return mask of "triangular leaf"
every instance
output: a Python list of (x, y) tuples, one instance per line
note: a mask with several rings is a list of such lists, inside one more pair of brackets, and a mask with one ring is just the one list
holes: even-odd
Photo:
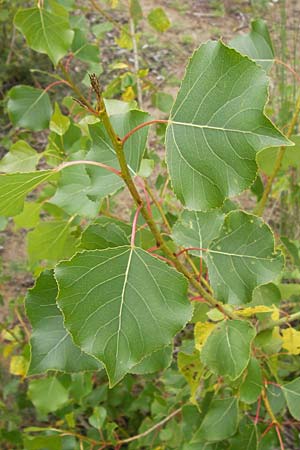
[(225, 320), (217, 325), (207, 339), (201, 352), (201, 361), (214, 373), (221, 376), (228, 376), (231, 380), (235, 380), (241, 375), (248, 365), (250, 358), (250, 347), (256, 333), (254, 328), (249, 322), (237, 320)]
[(174, 191), (183, 204), (194, 210), (205, 210), (221, 206), (225, 199), (240, 193), (251, 185), (257, 174), (256, 153), (266, 147), (292, 144), (273, 125), (264, 114), (264, 108), (268, 95), (267, 89), (268, 81), (265, 72), (252, 61), (224, 45), (221, 41), (215, 42), (210, 41), (199, 48), (194, 54), (186, 70), (186, 74), (171, 112), (170, 119), (166, 134), (167, 160)]
[(53, 412), (62, 407), (68, 400), (68, 391), (58, 379), (54, 376), (46, 378), (30, 380), (28, 388), (28, 397), (32, 402), (38, 411), (43, 414), (48, 414), (49, 412)]
[(218, 238), (217, 238), (210, 244), (206, 260), (208, 267), (210, 279), (215, 295), (219, 300), (233, 304), (243, 304), (251, 301), (253, 291), (258, 285), (267, 283), (273, 280), (280, 274), (283, 264), (283, 259), (281, 254), (274, 251), (274, 237), (269, 227), (258, 217), (239, 211), (232, 211), (226, 217)]
[(59, 61), (67, 52), (73, 40), (74, 32), (69, 28), (69, 24), (65, 17), (51, 13), (40, 6), (39, 8), (20, 9), (17, 13), (14, 20), (15, 25), (24, 35), (29, 46), (30, 47), (38, 52), (47, 54), (52, 61), (55, 66)]
[(254, 60), (266, 70), (270, 69), (273, 63), (275, 55), (272, 43), (267, 26), (265, 21), (260, 19), (252, 21), (251, 26), (251, 31), (248, 33), (235, 37), (232, 41), (228, 44), (242, 54), (247, 56)]
[(14, 125), (35, 131), (39, 131), (48, 128), (52, 112), (52, 108), (48, 94), (46, 91), (28, 86), (19, 85), (14, 87), (9, 91), (7, 108), (10, 119)]
[(31, 323), (32, 329), (30, 344), (31, 348), (31, 360), (28, 374), (30, 375), (42, 373), (51, 370), (55, 370), (67, 372), (76, 372), (88, 370), (98, 370), (103, 367), (96, 359), (83, 353), (73, 342), (70, 336), (63, 326), (63, 316), (58, 308), (55, 300), (57, 295), (57, 285), (52, 271), (45, 271), (39, 276), (34, 287), (27, 294), (25, 301), (27, 315)]
[(88, 251), (76, 255), (69, 261), (60, 263), (54, 270), (59, 287), (58, 303), (65, 317), (65, 325), (72, 335), (75, 343), (84, 351), (94, 356), (104, 363), (112, 386), (145, 357), (162, 347), (169, 344), (173, 337), (185, 324), (190, 318), (192, 311), (186, 296), (187, 284), (184, 278), (178, 273), (139, 248), (126, 246), (113, 249)]

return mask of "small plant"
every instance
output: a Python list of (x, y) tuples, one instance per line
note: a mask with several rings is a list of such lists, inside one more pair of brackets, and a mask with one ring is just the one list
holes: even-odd
[[(56, 411), (63, 426), (29, 426), (24, 433), (25, 448), (62, 448), (69, 436), (75, 448), (133, 448), (231, 449), (284, 448), (284, 430), (300, 419), (300, 370), (296, 357), (300, 352), (299, 312), (297, 303), (289, 299), (299, 292), (297, 284), (284, 284), (282, 276), (286, 259), (298, 266), (299, 250), (297, 244), (275, 235), (262, 218), (275, 180), (282, 167), (291, 165), (299, 148), (293, 135), (300, 109), (299, 96), (286, 136), (266, 116), (264, 110), (268, 97), (268, 72), (275, 59), (271, 41), (264, 21), (255, 21), (249, 34), (239, 36), (227, 45), (220, 41), (209, 41), (194, 51), (168, 119), (154, 119), (134, 103), (105, 98), (99, 78), (94, 72), (89, 75), (93, 98), (76, 82), (70, 67), (71, 58), (80, 58), (94, 62), (94, 45), (87, 42), (79, 16), (70, 15), (73, 2), (38, 2), (37, 7), (18, 10), (14, 25), (25, 37), (29, 48), (48, 55), (56, 70), (53, 82), (45, 88), (16, 86), (9, 90), (7, 108), (10, 119), (16, 129), (37, 132), (49, 129), (47, 147), (39, 153), (24, 140), (16, 140), (0, 163), (0, 214), (26, 229), (29, 264), (36, 277), (35, 286), (28, 291), (25, 301), (26, 313), (31, 324), (30, 359), (25, 351), (15, 363), (28, 364), (27, 377), (45, 374), (42, 378), (29, 378), (28, 396), (38, 410), (40, 424), (50, 412)], [(157, 126), (158, 134), (165, 134), (166, 162), (147, 148), (149, 126)], [(259, 200), (252, 214), (241, 210), (235, 201), (237, 196), (251, 188)], [(133, 213), (124, 220), (118, 195), (123, 189), (129, 194)], [(69, 92), (60, 102), (53, 103), (48, 91), (62, 84)], [(140, 98), (142, 86), (133, 85), (134, 98)], [(271, 165), (265, 186), (259, 177)], [(92, 431), (87, 430), (82, 414), (88, 414)], [(135, 403), (127, 406), (134, 387), (137, 391)], [(125, 420), (135, 435), (126, 436)], [(75, 411), (71, 409), (68, 395), (72, 395)], [(96, 385), (93, 402), (92, 376)], [(105, 389), (106, 376), (112, 391)], [(165, 15), (160, 10), (160, 18), (166, 23)]]

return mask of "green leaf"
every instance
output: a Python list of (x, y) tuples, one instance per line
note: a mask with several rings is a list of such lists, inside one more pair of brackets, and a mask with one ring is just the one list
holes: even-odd
[(62, 448), (62, 440), (61, 436), (57, 435), (41, 436), (28, 436), (24, 435), (23, 437), (24, 443), (24, 450), (39, 450), (43, 449), (50, 450), (61, 450)]
[(39, 379), (35, 379), (30, 381), (28, 387), (28, 397), (32, 402), (38, 411), (43, 414), (48, 414), (49, 412), (53, 412), (57, 410), (66, 404), (68, 400), (68, 391), (56, 377), (52, 376), (47, 378)]
[(164, 32), (170, 28), (171, 24), (171, 23), (164, 9), (160, 7), (152, 9), (148, 15), (148, 21), (151, 26), (157, 31), (160, 32)]
[(76, 29), (74, 39), (72, 45), (72, 51), (74, 56), (84, 61), (99, 64), (100, 60), (99, 47), (95, 45), (90, 44), (86, 38), (86, 34), (83, 30)]
[(282, 390), (286, 399), (287, 402), (288, 408), (291, 414), (296, 420), (300, 420), (300, 376), (292, 381), (283, 385)]
[[(95, 195), (95, 189), (89, 176), (87, 170), (87, 166), (81, 165), (64, 168), (61, 172), (57, 189), (54, 196), (50, 199), (50, 203), (58, 206), (71, 215), (77, 214), (81, 216), (89, 217), (93, 218), (97, 216), (99, 211), (102, 199), (101, 199), (100, 195)], [(103, 169), (99, 168), (100, 172)]]
[(50, 130), (54, 132), (60, 136), (63, 136), (67, 131), (70, 125), (70, 119), (66, 116), (62, 114), (58, 104), (56, 101), (55, 105), (55, 109), (50, 122)]
[(241, 375), (248, 365), (250, 358), (250, 350), (251, 344), (255, 336), (255, 330), (249, 322), (237, 320), (226, 320), (217, 324), (215, 328), (209, 336), (206, 341), (201, 352), (201, 361), (214, 373), (220, 376), (226, 376), (233, 380), (237, 379)]
[(192, 311), (186, 296), (187, 290), (187, 283), (181, 275), (141, 249), (125, 246), (112, 249), (88, 251), (75, 255), (70, 261), (60, 263), (55, 270), (59, 288), (58, 303), (65, 317), (65, 325), (72, 335), (75, 343), (81, 347), (83, 351), (94, 356), (104, 363), (112, 387), (135, 365), (148, 355), (162, 347), (169, 344), (173, 337), (185, 324), (190, 318)]
[(96, 406), (93, 411), (93, 413), (89, 418), (89, 423), (95, 428), (99, 430), (100, 429), (101, 429), (106, 418), (107, 414), (107, 413), (106, 409), (101, 406)]
[(266, 71), (270, 69), (274, 61), (274, 51), (272, 43), (266, 23), (264, 20), (259, 19), (251, 22), (251, 30), (248, 34), (243, 34), (234, 38), (229, 44), (229, 46), (234, 48), (242, 54), (247, 56), (263, 67)]
[(257, 176), (256, 153), (266, 147), (292, 144), (288, 141), (263, 113), (268, 96), (268, 80), (265, 72), (252, 61), (224, 45), (221, 41), (215, 42), (209, 41), (195, 52), (187, 68), (185, 76), (170, 115), (170, 120), (166, 133), (167, 161), (174, 191), (180, 201), (190, 209), (197, 210), (205, 210), (221, 206), (226, 198), (235, 196), (250, 186)]
[(258, 439), (257, 428), (251, 419), (246, 417), (240, 422), (239, 427), (238, 434), (230, 440), (230, 450), (242, 450), (240, 449), (249, 450), (258, 450)]
[(27, 247), (30, 265), (33, 267), (40, 261), (45, 260), (51, 265), (52, 265), (62, 259), (68, 258), (75, 253), (77, 244), (77, 239), (72, 233), (73, 229), (70, 221), (57, 220), (57, 221), (42, 222), (32, 231), (27, 234)]
[(38, 89), (28, 86), (19, 85), (12, 88), (8, 94), (8, 102), (7, 107), (10, 120), (16, 126), (26, 128), (35, 131), (39, 131), (48, 128), (50, 119), (52, 114), (52, 108), (48, 94), (45, 90)]
[(283, 244), (292, 258), (294, 264), (300, 267), (300, 263), (299, 248), (298, 249), (299, 242), (290, 240), (288, 237), (282, 236), (280, 238)]
[[(300, 136), (295, 136), (295, 135), (290, 138), (291, 142), (294, 142), (295, 146), (286, 149), (282, 160), (281, 167), (281, 171), (285, 171), (290, 167), (300, 168)], [(279, 150), (276, 148), (267, 148), (258, 153), (257, 158), (257, 162), (259, 167), (265, 174), (269, 176), (273, 173), (277, 156)]]
[(171, 346), (167, 346), (154, 352), (147, 356), (130, 370), (130, 373), (141, 375), (145, 374), (152, 373), (164, 370), (171, 364), (173, 347)]
[(117, 225), (113, 223), (108, 223), (103, 225), (99, 224), (93, 224), (88, 227), (82, 234), (81, 239), (81, 247), (88, 250), (103, 249), (121, 246), (129, 244), (129, 240), (124, 230)]
[[(86, 159), (101, 162), (115, 168), (119, 169), (118, 161), (111, 141), (102, 123), (97, 123), (88, 127), (92, 138), (92, 145), (91, 149), (88, 153)], [(146, 142), (148, 134), (148, 127), (144, 127), (132, 135), (126, 142), (124, 146), (124, 150), (128, 166), (132, 175), (134, 175), (138, 172), (145, 149)], [(113, 193), (123, 186), (123, 181), (116, 175), (104, 169), (89, 166), (87, 170), (91, 177), (95, 195), (97, 194), (103, 197)], [(131, 130), (140, 124), (148, 121), (150, 118), (149, 114), (135, 110), (131, 110), (123, 114), (111, 116), (111, 122), (117, 134), (122, 138)]]
[(42, 205), (40, 203), (32, 202), (25, 202), (23, 211), (19, 214), (15, 216), (14, 215), (14, 220), (16, 227), (16, 229), (25, 228), (33, 228), (39, 223), (40, 217), (40, 213)]
[(151, 96), (152, 105), (159, 109), (161, 111), (169, 114), (172, 107), (174, 101), (172, 95), (162, 92), (156, 92)]
[(281, 300), (281, 294), (279, 289), (276, 285), (272, 283), (269, 283), (258, 287), (254, 290), (251, 305), (261, 305), (270, 306), (275, 305), (275, 306), (279, 305), (279, 304)]
[(4, 156), (0, 162), (0, 172), (10, 173), (13, 172), (29, 172), (34, 171), (39, 160), (42, 154), (40, 154), (24, 141), (23, 140), (19, 140), (11, 146), (10, 151)]
[(262, 372), (258, 360), (255, 358), (251, 358), (248, 365), (247, 370), (246, 376), (240, 388), (240, 399), (247, 404), (251, 404), (257, 401), (263, 387)]
[(90, 356), (83, 353), (73, 342), (70, 336), (63, 325), (63, 317), (55, 301), (58, 291), (57, 285), (54, 276), (53, 271), (44, 271), (37, 280), (34, 287), (28, 291), (25, 301), (26, 312), (32, 327), (32, 332), (30, 341), (31, 351), (31, 357), (28, 375), (40, 374), (49, 370), (55, 370), (67, 372), (77, 372), (89, 370), (98, 370), (103, 367), (98, 361)]
[(25, 198), (29, 192), (33, 191), (38, 186), (56, 175), (51, 171), (36, 171), (38, 172), (24, 173), (17, 173), (0, 175), (0, 215), (9, 216), (13, 216), (19, 214), (23, 209)]
[[(180, 217), (173, 228), (173, 239), (177, 244), (186, 248), (193, 248), (207, 249), (212, 240), (218, 236), (225, 217), (223, 213), (219, 210), (203, 213), (204, 212), (189, 211), (185, 210)], [(203, 250), (191, 250), (192, 255), (203, 257)]]
[(233, 304), (243, 304), (251, 301), (253, 290), (259, 285), (267, 283), (273, 280), (280, 274), (283, 264), (283, 259), (280, 252), (276, 253), (274, 249), (274, 237), (269, 227), (259, 218), (241, 211), (232, 211), (226, 217), (222, 228), (218, 237), (210, 244), (206, 259), (211, 282), (215, 295), (219, 300)]
[(223, 399), (214, 399), (211, 403), (207, 412), (201, 424), (199, 429), (195, 434), (192, 440), (192, 443), (203, 442), (211, 442), (222, 441), (232, 436), (237, 431), (238, 423), (238, 403), (236, 397), (230, 397)]
[(16, 15), (14, 21), (16, 28), (20, 30), (25, 37), (29, 47), (38, 52), (47, 54), (55, 66), (68, 51), (73, 39), (74, 33), (69, 27), (68, 22), (65, 17), (51, 13), (40, 7), (41, 8), (32, 8), (19, 10)]

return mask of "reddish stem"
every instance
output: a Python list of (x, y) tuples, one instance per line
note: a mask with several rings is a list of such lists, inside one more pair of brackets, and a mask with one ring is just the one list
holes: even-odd
[(186, 248), (182, 250), (176, 254), (177, 257), (186, 252), (194, 250), (203, 251), (208, 251), (208, 249), (206, 248), (190, 247), (188, 248)]
[(147, 209), (150, 216), (153, 218), (151, 207), (151, 203), (149, 195), (145, 187), (143, 180), (138, 180), (137, 178), (137, 184), (141, 187), (143, 191), (145, 196)]
[(280, 388), (281, 388), (283, 387), (279, 384), (271, 381), (266, 380), (265, 383), (268, 385), (272, 385), (276, 386)]
[(70, 65), (72, 58), (73, 60), (74, 54), (72, 53), (70, 53), (67, 57), (66, 59), (65, 66), (64, 65), (66, 72), (69, 72)]
[(257, 422), (258, 424), (260, 411), (261, 405), (261, 394), (258, 399), (257, 407), (254, 423), (256, 426)]
[(157, 246), (152, 246), (154, 247), (150, 247), (148, 250), (147, 248), (147, 252), (151, 253), (152, 252), (157, 250), (160, 248)]
[(261, 441), (265, 435), (270, 431), (274, 424), (272, 421), (267, 427), (261, 436)]
[(201, 296), (194, 296), (196, 297), (192, 297), (191, 300), (192, 301), (197, 301), (201, 303), (207, 303), (205, 299)]
[(175, 266), (174, 262), (160, 255), (153, 253), (151, 253), (151, 255), (166, 262), (174, 267), (175, 267)]
[(112, 167), (102, 163), (94, 161), (78, 160), (74, 161), (64, 162), (54, 169), (54, 171), (58, 172), (64, 169), (64, 168), (76, 165), (80, 165), (84, 164), (87, 165), (91, 165), (103, 168), (115, 174), (120, 177), (121, 177), (121, 172), (118, 170)]
[(71, 87), (70, 83), (68, 81), (64, 80), (58, 80), (54, 82), (53, 82), (47, 86), (44, 90), (44, 92), (46, 92), (53, 88), (54, 87), (61, 84), (65, 84), (70, 87)]
[(284, 444), (282, 438), (279, 427), (276, 423), (275, 427), (278, 438), (280, 444), (280, 448), (281, 450), (285, 450)]
[(160, 123), (169, 123), (169, 120), (165, 120), (161, 119), (162, 120), (156, 119), (158, 120), (152, 120), (141, 124), (131, 130), (124, 136), (122, 140), (122, 144), (124, 145), (127, 140), (136, 132), (142, 128), (146, 126), (149, 126), (153, 124)]
[(137, 227), (137, 224), (138, 218), (142, 205), (139, 205), (135, 213), (135, 215), (133, 221), (132, 227), (131, 242), (131, 247), (134, 247), (135, 245), (135, 239)]

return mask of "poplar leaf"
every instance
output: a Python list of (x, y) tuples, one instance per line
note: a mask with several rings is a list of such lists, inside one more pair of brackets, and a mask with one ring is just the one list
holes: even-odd
[(300, 420), (300, 376), (292, 381), (283, 385), (282, 390), (286, 399), (287, 402), (288, 408), (291, 414), (296, 420)]
[(274, 245), (274, 237), (272, 232), (268, 226), (259, 218), (241, 211), (232, 211), (226, 217), (222, 228), (217, 238), (211, 242), (207, 254), (206, 261), (212, 286), (214, 290), (215, 297), (226, 303), (237, 304), (251, 303), (253, 291), (257, 286), (267, 283), (273, 280), (280, 274), (283, 264), (283, 258), (280, 252), (275, 252)]
[(248, 365), (250, 358), (250, 347), (256, 333), (254, 328), (249, 322), (237, 320), (226, 320), (217, 324), (214, 329), (208, 337), (201, 352), (201, 360), (214, 374), (221, 376), (228, 376), (231, 380), (235, 380), (241, 375)]
[(242, 317), (250, 317), (256, 314), (260, 313), (264, 313), (273, 312), (274, 310), (274, 308), (265, 306), (263, 305), (257, 305), (259, 306), (255, 306), (241, 309), (236, 311), (237, 314)]
[(300, 331), (296, 330), (295, 329), (290, 327), (290, 328), (283, 329), (281, 332), (282, 336), (282, 347), (287, 350), (289, 354), (294, 355), (299, 355), (300, 353)]
[(63, 136), (67, 131), (70, 125), (70, 119), (66, 116), (62, 114), (58, 104), (56, 101), (54, 112), (51, 118), (50, 125), (50, 130), (54, 132), (60, 136)]
[(25, 197), (38, 186), (42, 183), (49, 180), (56, 175), (51, 171), (36, 171), (38, 172), (22, 173), (16, 173), (0, 175), (0, 215), (7, 216), (14, 216), (20, 213), (23, 209)]
[(14, 21), (16, 28), (20, 30), (24, 35), (29, 47), (38, 52), (47, 54), (55, 66), (56, 66), (62, 57), (65, 56), (73, 40), (74, 33), (70, 28), (67, 20), (64, 16), (51, 13), (42, 7), (38, 8), (21, 9), (16, 13)]
[(50, 119), (52, 112), (52, 107), (48, 93), (40, 89), (37, 89), (30, 86), (24, 86), (21, 85), (11, 88), (8, 94), (8, 102), (7, 107), (10, 120), (16, 126), (26, 128), (35, 131), (39, 131), (48, 128)]
[(199, 351), (195, 351), (191, 354), (183, 352), (179, 352), (177, 362), (179, 370), (185, 378), (189, 386), (191, 393), (190, 402), (196, 405), (197, 403), (196, 395), (199, 387), (201, 378), (203, 373), (203, 366), (200, 360)]
[(201, 352), (202, 348), (206, 341), (208, 337), (214, 329), (216, 325), (215, 323), (207, 322), (197, 322), (195, 325), (194, 331), (195, 343), (195, 348)]
[(84, 352), (92, 355), (104, 363), (112, 387), (128, 372), (146, 356), (169, 344), (175, 335), (191, 317), (192, 309), (187, 299), (187, 283), (183, 276), (141, 249), (124, 246), (111, 249), (88, 251), (76, 254), (70, 261), (61, 262), (55, 269), (55, 274), (59, 287), (58, 304), (64, 315), (66, 328), (70, 331), (74, 341)]
[(76, 252), (77, 239), (72, 233), (72, 224), (68, 221), (58, 220), (56, 221), (42, 222), (32, 231), (27, 234), (27, 247), (30, 265), (33, 267), (40, 261), (45, 260), (51, 265), (62, 259), (72, 256)]
[(170, 27), (171, 23), (164, 9), (160, 7), (152, 9), (148, 15), (148, 21), (151, 26), (157, 31), (159, 32), (163, 32), (167, 31)]
[(0, 172), (10, 173), (15, 172), (29, 172), (34, 171), (39, 160), (42, 154), (40, 154), (24, 141), (20, 140), (12, 145), (8, 153), (4, 156), (0, 162)]
[(52, 271), (44, 271), (39, 277), (36, 282), (34, 287), (28, 291), (25, 301), (26, 312), (32, 327), (32, 332), (30, 341), (31, 357), (28, 375), (39, 374), (51, 370), (55, 370), (67, 372), (77, 372), (89, 370), (98, 370), (103, 367), (96, 359), (83, 353), (73, 342), (71, 337), (63, 325), (63, 317), (56, 303), (56, 298), (58, 290), (56, 282)]
[(207, 412), (198, 430), (195, 434), (192, 440), (192, 443), (203, 442), (203, 443), (208, 442), (222, 441), (234, 435), (237, 430), (238, 424), (238, 403), (236, 397), (230, 397), (223, 399), (214, 399), (211, 403)]
[(204, 255), (203, 250), (197, 250), (197, 248), (202, 249), (207, 249), (212, 240), (217, 237), (223, 224), (225, 215), (219, 210), (208, 212), (203, 212), (189, 211), (185, 210), (175, 224), (172, 231), (173, 239), (177, 244), (186, 248), (195, 248), (195, 250), (191, 250), (190, 253), (196, 256), (203, 257)]
[(258, 360), (255, 358), (251, 358), (248, 365), (247, 370), (246, 376), (240, 388), (240, 399), (247, 404), (251, 404), (257, 401), (263, 387), (262, 372)]
[(274, 61), (274, 51), (268, 28), (264, 20), (259, 19), (251, 22), (251, 30), (248, 34), (243, 34), (234, 38), (234, 39), (230, 41), (229, 45), (238, 51), (242, 54), (248, 56), (260, 65), (266, 70), (270, 69)]
[(196, 50), (186, 70), (185, 76), (170, 115), (170, 119), (166, 134), (167, 162), (174, 191), (180, 201), (190, 209), (197, 210), (205, 210), (221, 206), (226, 198), (235, 196), (251, 186), (256, 177), (257, 170), (256, 155), (258, 151), (270, 146), (293, 145), (280, 132), (264, 114), (264, 109), (268, 96), (268, 80), (264, 71), (252, 61), (222, 43), (209, 41)]
[(57, 410), (66, 404), (68, 400), (68, 391), (57, 378), (55, 376), (46, 378), (30, 380), (28, 388), (28, 396), (38, 411), (43, 414), (48, 414), (49, 412), (53, 412)]

